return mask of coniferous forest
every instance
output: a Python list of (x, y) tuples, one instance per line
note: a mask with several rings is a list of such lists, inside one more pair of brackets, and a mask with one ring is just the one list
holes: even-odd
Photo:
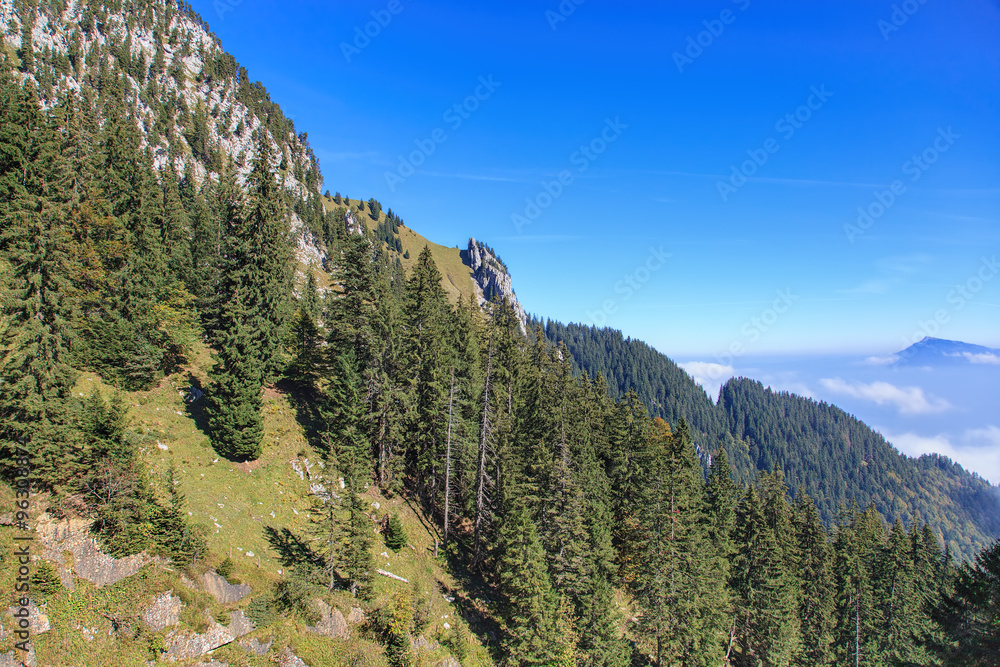
[[(530, 322), (525, 333), (511, 303), (449, 297), (429, 245), (404, 266), (399, 217), (377, 202), (320, 196), (322, 177), (306, 138), (218, 44), (189, 6), (162, 0), (81, 3), (17, 0), (10, 15), (0, 76), (0, 259), (3, 302), (0, 371), (0, 467), (11, 487), (31, 467), (33, 520), (86, 520), (102, 551), (117, 559), (145, 553), (158, 559), (125, 583), (138, 590), (178, 571), (195, 580), (210, 565), (233, 584), (251, 568), (213, 547), (216, 536), (193, 519), (190, 497), (199, 481), (182, 468), (153, 473), (158, 444), (136, 430), (133, 405), (208, 355), (207, 376), (189, 410), (213, 457), (250, 470), (278, 444), (266, 436), (271, 395), (291, 396), (312, 457), (324, 471), (311, 479), (308, 529), (258, 525), (281, 550), (283, 569), (238, 607), (260, 638), (315, 652), (316, 600), (350, 600), (365, 618), (350, 646), (331, 664), (432, 665), (417, 642), (431, 624), (424, 598), (468, 598), (437, 641), (437, 659), (472, 665), (1000, 665), (1000, 548), (994, 496), (946, 459), (904, 460), (864, 425), (834, 408), (737, 380), (725, 386), (718, 407), (674, 367), (622, 341), (619, 334)], [(444, 590), (386, 592), (381, 562), (412, 550), (417, 529), (434, 536), (433, 564), (455, 582)], [(145, 660), (165, 658), (174, 636), (140, 623), (139, 611), (120, 605), (105, 615), (116, 652), (138, 645)], [(47, 608), (55, 633), (71, 632), (72, 598), (40, 550), (34, 564), (33, 603)], [(38, 656), (63, 654), (73, 642), (37, 634)], [(397, 515), (372, 516), (372, 498), (402, 500)], [(37, 44), (30, 26), (49, 26), (66, 40)], [(323, 251), (320, 263), (303, 262), (302, 240)], [(182, 623), (204, 630), (210, 621), (181, 612)], [(84, 376), (113, 391), (79, 391)], [(200, 599), (185, 592), (184, 608), (195, 610)], [(833, 446), (842, 431), (853, 447)]]

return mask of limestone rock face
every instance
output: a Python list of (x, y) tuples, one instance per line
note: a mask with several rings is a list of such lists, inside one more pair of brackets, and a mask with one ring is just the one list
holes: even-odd
[(270, 649), (273, 644), (273, 639), (265, 643), (259, 642), (257, 638), (251, 638), (248, 640), (244, 640), (240, 642), (240, 646), (245, 650), (259, 656), (265, 655)]
[(33, 644), (29, 643), (27, 653), (17, 650), (8, 652), (4, 654), (0, 654), (0, 667), (37, 667), (37, 663)]
[(523, 333), (526, 329), (526, 315), (513, 290), (511, 277), (506, 266), (493, 252), (489, 247), (473, 238), (470, 238), (468, 248), (460, 254), (464, 263), (470, 267), (478, 301), (481, 306), (492, 300), (504, 300), (512, 306), (519, 321)]
[(206, 632), (199, 634), (178, 634), (167, 638), (166, 659), (171, 660), (179, 660), (197, 658), (209, 652), (232, 642), (253, 630), (253, 624), (238, 610), (231, 613), (231, 622), (228, 628), (213, 621), (212, 625)]
[(350, 636), (350, 631), (346, 620), (343, 615), (338, 609), (332, 608), (321, 600), (316, 600), (316, 606), (320, 613), (321, 617), (320, 621), (314, 626), (308, 627), (309, 630), (323, 636), (333, 638), (348, 639)]
[[(58, 521), (43, 515), (36, 524), (36, 530), (43, 548), (42, 556), (56, 565), (63, 586), (69, 590), (74, 590), (73, 573), (99, 587), (116, 583), (136, 573), (146, 565), (157, 561), (144, 552), (118, 560), (102, 551), (90, 531), (93, 522), (77, 519)], [(64, 552), (70, 552), (71, 556), (67, 557)]]
[(345, 214), (345, 226), (346, 230), (349, 235), (360, 234), (364, 231), (363, 223), (357, 219), (352, 210), (348, 209)]
[(230, 584), (225, 578), (212, 571), (208, 571), (202, 577), (202, 582), (206, 591), (213, 595), (221, 604), (232, 604), (238, 602), (250, 594), (252, 590), (250, 586), (245, 584), (234, 585)]
[(156, 597), (152, 603), (141, 615), (142, 620), (154, 631), (159, 631), (178, 624), (181, 610), (183, 606), (180, 598), (172, 596), (172, 591), (167, 591)]

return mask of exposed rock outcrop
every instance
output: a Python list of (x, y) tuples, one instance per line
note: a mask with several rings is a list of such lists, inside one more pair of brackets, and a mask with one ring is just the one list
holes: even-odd
[(492, 300), (505, 301), (511, 305), (519, 321), (522, 332), (526, 331), (526, 315), (513, 290), (511, 277), (506, 266), (495, 254), (489, 246), (470, 238), (467, 250), (461, 252), (462, 261), (470, 267), (478, 301), (480, 306)]
[(344, 219), (346, 232), (350, 235), (363, 233), (364, 229), (363, 222), (359, 221), (352, 210), (348, 208), (345, 213)]
[(180, 614), (183, 604), (179, 598), (172, 595), (172, 591), (168, 591), (157, 596), (149, 607), (142, 612), (141, 618), (153, 631), (159, 631), (178, 624), (180, 619)]
[(262, 643), (256, 638), (249, 638), (251, 639), (241, 641), (239, 645), (245, 650), (259, 656), (265, 655), (270, 649), (274, 642), (273, 638), (266, 643)]
[[(109, 63), (114, 63), (114, 43), (127, 45), (130, 57), (147, 64), (159, 62), (150, 81), (146, 67), (136, 71), (121, 67), (128, 114), (140, 131), (140, 149), (151, 151), (157, 170), (169, 166), (200, 184), (209, 178), (217, 178), (221, 161), (212, 157), (214, 153), (233, 157), (238, 182), (243, 185), (252, 167), (257, 137), (263, 134), (268, 141), (275, 169), (284, 163), (279, 182), (283, 188), (302, 197), (320, 192), (319, 167), (305, 134), (297, 134), (287, 118), (275, 123), (274, 110), (256, 100), (236, 70), (217, 67), (225, 57), (217, 37), (209, 32), (206, 24), (191, 12), (174, 10), (173, 3), (151, 3), (144, 20), (135, 21), (132, 12), (107, 12), (99, 29), (80, 29), (89, 10), (88, 3), (77, 2), (39, 7), (29, 13), (9, 10), (13, 3), (4, 2), (0, 30), (6, 43), (16, 49), (26, 49), (23, 37), (30, 34), (31, 47), (38, 58), (45, 52), (67, 58), (74, 48), (84, 55), (101, 46)], [(23, 82), (28, 78), (40, 90), (43, 105), (54, 104), (52, 97), (70, 91), (79, 93), (89, 83), (72, 68), (57, 72), (52, 86), (40, 85), (34, 72), (14, 73)], [(152, 133), (147, 130), (160, 122), (161, 106), (164, 102), (190, 110), (191, 117), (170, 116), (170, 132)], [(148, 94), (152, 82), (157, 95)], [(163, 35), (176, 35), (168, 41)]]
[(20, 650), (7, 652), (9, 653), (0, 654), (0, 667), (37, 667), (34, 645), (29, 643), (27, 648), (29, 649), (26, 653)]
[(347, 617), (347, 621), (349, 625), (356, 625), (364, 622), (366, 617), (363, 611), (360, 607), (352, 607)]
[(167, 659), (172, 661), (177, 660), (197, 658), (209, 652), (234, 641), (240, 637), (250, 633), (253, 629), (252, 623), (243, 615), (242, 611), (232, 611), (230, 626), (226, 627), (214, 621), (206, 632), (198, 634), (176, 634), (168, 637), (165, 655)]
[(118, 560), (102, 551), (90, 531), (93, 522), (80, 519), (54, 520), (44, 514), (36, 523), (36, 531), (43, 548), (42, 556), (56, 565), (63, 586), (70, 591), (74, 590), (73, 573), (99, 587), (116, 583), (136, 573), (149, 563), (158, 561), (144, 552)]
[(342, 613), (337, 608), (332, 608), (321, 600), (316, 600), (315, 605), (319, 612), (321, 617), (319, 622), (314, 626), (308, 627), (308, 630), (326, 637), (333, 638), (348, 639), (350, 636), (350, 630), (346, 620)]
[(232, 585), (225, 578), (213, 571), (207, 571), (202, 576), (202, 582), (206, 591), (213, 595), (221, 604), (233, 604), (241, 600), (252, 593), (251, 586), (244, 584)]
[[(31, 600), (27, 606), (29, 627), (27, 629), (31, 635), (38, 635), (49, 631), (51, 626), (47, 615)], [(5, 622), (14, 628), (18, 628), (19, 622), (14, 616), (15, 612), (19, 611), (20, 607), (10, 607), (5, 614)]]

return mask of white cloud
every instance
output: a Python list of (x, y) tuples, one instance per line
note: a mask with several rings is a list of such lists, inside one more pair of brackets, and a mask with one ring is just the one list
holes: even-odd
[(979, 364), (1000, 365), (1000, 356), (990, 353), (975, 354), (973, 353), (966, 352), (962, 355), (973, 364)]
[(887, 366), (896, 363), (901, 358), (897, 355), (891, 355), (887, 356), (873, 356), (868, 358), (865, 362), (867, 365), (878, 366)]
[(925, 436), (913, 433), (893, 434), (883, 429), (879, 429), (885, 438), (903, 453), (912, 457), (918, 457), (925, 454), (936, 453), (948, 457), (961, 465), (967, 470), (978, 473), (982, 477), (994, 483), (1000, 483), (1000, 428), (993, 426), (984, 428), (966, 430), (957, 440), (946, 434), (939, 434), (935, 436)]
[(694, 361), (685, 363), (677, 364), (693, 378), (695, 382), (704, 388), (710, 397), (714, 400), (718, 398), (721, 387), (726, 381), (735, 375), (735, 367), (709, 362)]
[(839, 394), (873, 402), (879, 405), (892, 405), (898, 408), (901, 414), (909, 415), (926, 414), (938, 414), (948, 411), (952, 406), (947, 400), (927, 395), (921, 387), (898, 387), (889, 383), (879, 381), (868, 384), (858, 382), (849, 383), (839, 378), (827, 378), (820, 381), (827, 390)]

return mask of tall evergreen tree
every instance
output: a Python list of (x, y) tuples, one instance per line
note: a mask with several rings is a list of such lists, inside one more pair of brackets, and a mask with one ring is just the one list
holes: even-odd
[(794, 663), (803, 667), (832, 664), (832, 649), (834, 622), (833, 616), (835, 583), (833, 573), (833, 553), (815, 505), (811, 499), (800, 488), (794, 507), (794, 526), (799, 558), (796, 570), (800, 595), (797, 613), (801, 624), (801, 642)]
[(0, 260), (8, 266), (3, 277), (3, 321), (0, 327), (3, 355), (0, 359), (0, 443), (5, 471), (10, 476), (20, 456), (31, 459), (36, 481), (52, 489), (79, 471), (72, 418), (73, 402), (70, 391), (75, 378), (68, 354), (72, 336), (69, 320), (71, 315), (77, 247), (64, 222), (68, 214), (71, 195), (61, 177), (64, 169), (57, 131), (41, 114), (32, 90), (15, 84), (7, 73), (0, 74)]
[(737, 636), (741, 651), (741, 665), (778, 665), (789, 664), (797, 648), (798, 624), (795, 593), (785, 562), (785, 554), (770, 522), (765, 501), (755, 487), (750, 487), (740, 502), (737, 537), (738, 548), (732, 573), (732, 584), (736, 598), (737, 614)]
[(502, 554), (499, 565), (500, 587), (505, 599), (506, 638), (502, 645), (507, 659), (512, 665), (565, 666), (575, 665), (574, 647), (575, 642), (568, 618), (568, 610), (552, 588), (544, 561), (544, 552), (534, 523), (525, 507), (521, 505), (512, 508), (505, 519), (500, 535)]
[(409, 451), (407, 457), (410, 474), (421, 494), (429, 501), (442, 491), (444, 447), (446, 437), (448, 392), (447, 382), (452, 353), (445, 334), (448, 318), (449, 307), (441, 281), (441, 276), (434, 262), (429, 247), (425, 246), (413, 269), (406, 288), (406, 311), (408, 363), (408, 374), (412, 396), (412, 404)]
[(933, 608), (933, 617), (944, 636), (932, 640), (931, 646), (946, 665), (966, 665), (970, 667), (994, 667), (1000, 663), (1000, 577), (1000, 541), (978, 555), (974, 563), (966, 563), (961, 568), (954, 583), (954, 592), (945, 594)]
[(727, 617), (722, 564), (709, 535), (709, 525), (704, 514), (706, 505), (701, 470), (687, 426), (682, 419), (673, 435), (659, 419), (656, 433), (643, 457), (642, 468), (646, 476), (642, 499), (644, 507), (640, 515), (645, 547), (635, 586), (638, 601), (643, 609), (639, 625), (652, 647), (654, 664), (659, 665), (718, 665), (724, 652)]

